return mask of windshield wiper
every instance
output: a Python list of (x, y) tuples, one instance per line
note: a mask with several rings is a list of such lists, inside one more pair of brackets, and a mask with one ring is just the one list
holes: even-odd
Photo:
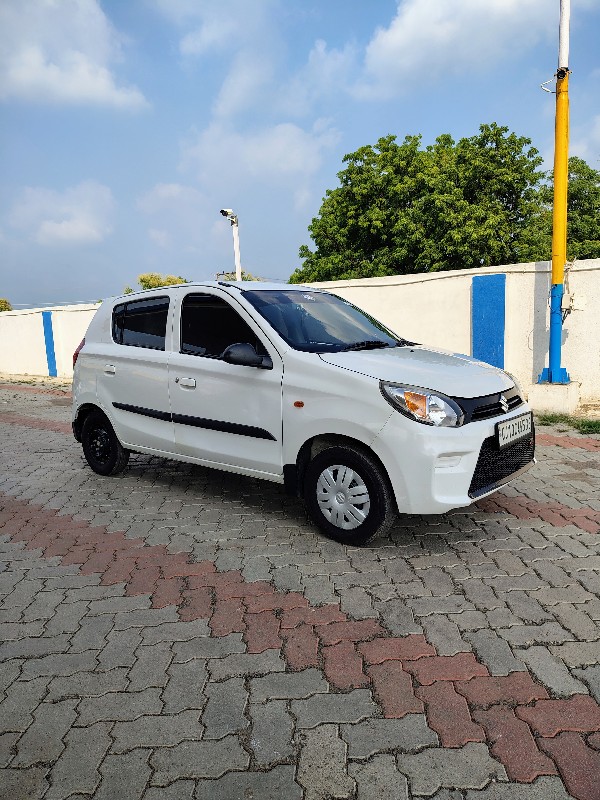
[(373, 349), (386, 348), (391, 346), (389, 343), (378, 340), (364, 340), (349, 345), (342, 348), (341, 352), (349, 351), (362, 350)]

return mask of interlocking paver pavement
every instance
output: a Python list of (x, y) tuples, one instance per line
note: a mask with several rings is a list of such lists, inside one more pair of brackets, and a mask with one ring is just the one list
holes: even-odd
[(436, 800), (600, 800), (600, 437), (543, 430), (538, 437), (538, 465), (525, 476), (479, 504), (440, 517), (404, 516), (385, 538), (364, 549), (347, 548), (322, 538), (307, 521), (301, 505), (269, 484), (150, 457), (133, 456), (127, 471), (108, 480), (91, 473), (70, 433), (68, 399), (65, 393), (7, 385), (0, 387), (0, 745), (0, 798), (193, 799), (281, 798), (365, 800), (432, 797)]

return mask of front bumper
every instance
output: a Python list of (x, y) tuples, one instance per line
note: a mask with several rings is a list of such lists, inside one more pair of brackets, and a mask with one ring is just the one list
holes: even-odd
[(401, 513), (435, 514), (470, 505), (474, 500), (488, 495), (527, 470), (534, 464), (534, 433), (532, 429), (531, 439), (521, 440), (500, 451), (495, 447), (495, 424), (530, 411), (525, 403), (513, 411), (503, 416), (471, 423), (458, 428), (439, 428), (423, 425), (403, 417), (400, 413), (392, 415), (371, 446), (385, 466)]

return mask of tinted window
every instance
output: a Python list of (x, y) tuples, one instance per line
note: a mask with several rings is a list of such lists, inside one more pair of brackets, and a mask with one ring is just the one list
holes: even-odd
[(165, 349), (166, 328), (169, 305), (169, 299), (165, 297), (156, 298), (134, 301), (117, 305), (113, 311), (113, 320), (112, 331), (114, 341), (120, 344), (161, 350)]
[(218, 297), (209, 295), (189, 295), (183, 300), (181, 318), (181, 352), (189, 354), (216, 358), (220, 357), (226, 348), (232, 344), (241, 343), (251, 343), (259, 354), (264, 355), (266, 351), (262, 343), (249, 326), (227, 302)]
[(290, 345), (297, 349), (313, 352), (333, 352), (350, 349), (357, 345), (389, 347), (403, 342), (382, 324), (347, 301), (326, 292), (287, 290), (276, 291), (268, 290), (244, 290), (244, 296)]

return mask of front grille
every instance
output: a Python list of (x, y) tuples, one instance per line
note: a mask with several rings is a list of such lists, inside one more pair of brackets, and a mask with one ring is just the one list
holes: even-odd
[[(491, 395), (472, 398), (461, 398), (457, 397), (453, 398), (461, 407), (464, 412), (464, 420), (463, 424), (467, 424), (473, 421), (479, 421), (504, 415), (522, 405), (524, 401), (520, 396), (515, 386), (511, 389)], [(502, 406), (501, 397), (503, 397), (508, 405), (507, 411)]]
[(535, 442), (534, 431), (530, 437), (514, 443), (501, 450), (498, 450), (495, 436), (484, 439), (469, 490), (469, 496), (475, 498), (489, 492), (526, 468), (534, 460)]

